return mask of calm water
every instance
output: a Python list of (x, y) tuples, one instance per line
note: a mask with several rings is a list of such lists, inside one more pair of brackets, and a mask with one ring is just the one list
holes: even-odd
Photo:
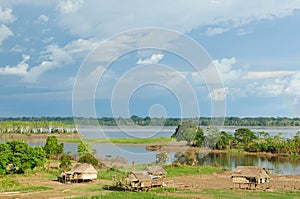
[[(300, 159), (283, 159), (272, 157), (268, 157), (270, 158), (245, 155), (241, 156), (229, 154), (210, 154), (199, 160), (201, 164), (211, 165), (216, 164), (228, 169), (235, 169), (236, 166), (241, 165), (246, 165), (263, 166), (268, 169), (277, 174), (284, 174), (288, 175), (293, 174), (300, 175)], [(169, 127), (161, 129), (150, 127), (143, 128), (125, 127), (121, 130), (116, 127), (107, 127), (100, 129), (97, 127), (84, 127), (78, 130), (85, 138), (93, 138), (114, 137), (118, 138), (133, 137), (150, 137), (171, 136), (175, 129), (175, 127)], [(117, 145), (109, 143), (96, 143), (91, 146), (97, 151), (96, 156), (101, 157), (111, 156), (113, 158), (119, 156), (125, 158), (129, 164), (133, 161), (136, 163), (150, 163), (155, 162), (155, 155), (160, 152), (151, 152), (146, 150), (144, 145)], [(272, 136), (281, 132), (284, 137), (293, 137), (299, 130), (295, 128), (252, 128), (250, 129), (256, 132), (263, 131), (269, 132)], [(65, 143), (64, 151), (67, 152), (77, 153), (77, 144), (73, 143)], [(37, 146), (44, 145), (44, 142), (28, 142), (32, 146)], [(233, 133), (236, 128), (223, 128), (224, 131)], [(170, 161), (174, 161), (174, 153), (170, 153)]]
[[(98, 127), (80, 127), (77, 131), (86, 138), (103, 138), (107, 137), (112, 138), (119, 138), (136, 137), (140, 138), (151, 137), (170, 137), (174, 132), (176, 127), (165, 127), (161, 129), (160, 127), (121, 127), (121, 129), (117, 127), (102, 127), (101, 129)], [(290, 138), (296, 135), (297, 132), (300, 131), (300, 128), (289, 127), (267, 128), (261, 128), (263, 127), (256, 128), (250, 127), (248, 128), (255, 132), (259, 132), (263, 131), (268, 132), (272, 136), (280, 134), (286, 138)], [(229, 127), (224, 127), (219, 129), (233, 134), (237, 128)]]

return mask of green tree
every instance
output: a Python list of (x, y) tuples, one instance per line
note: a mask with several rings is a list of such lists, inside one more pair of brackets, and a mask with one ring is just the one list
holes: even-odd
[(80, 157), (79, 162), (83, 163), (87, 163), (91, 164), (96, 167), (98, 166), (99, 162), (93, 155), (88, 153), (88, 154), (83, 155), (85, 156)]
[(231, 134), (224, 131), (221, 131), (219, 137), (218, 141), (216, 143), (215, 148), (219, 150), (230, 148), (233, 141), (233, 136)]
[(13, 155), (10, 150), (9, 145), (8, 145), (4, 143), (0, 143), (0, 174), (6, 174), (6, 170), (9, 163), (10, 165), (10, 159)]
[(65, 154), (64, 154), (60, 157), (59, 161), (60, 159), (60, 163), (59, 167), (64, 170), (69, 170), (71, 165), (71, 157), (69, 155)]
[(12, 142), (7, 142), (8, 148), (9, 146), (11, 156), (9, 159), (9, 165), (10, 165), (7, 171), (5, 172), (12, 173), (23, 173), (27, 170), (29, 169), (33, 169), (36, 167), (42, 166), (45, 164), (46, 160), (46, 154), (44, 150), (40, 146), (36, 147), (31, 147), (26, 143), (22, 141), (10, 141)]
[(194, 147), (195, 146), (201, 147), (205, 139), (204, 130), (201, 128), (199, 126), (196, 132), (194, 143)]
[(87, 154), (92, 154), (92, 152), (91, 145), (81, 140), (79, 144), (78, 143), (77, 151), (80, 157), (81, 157)]
[(175, 131), (173, 135), (170, 137), (175, 138), (176, 138), (177, 141), (186, 141), (190, 144), (193, 145), (197, 132), (197, 126), (193, 120), (184, 120), (180, 126), (179, 124)]
[(164, 163), (168, 161), (169, 160), (169, 156), (167, 152), (160, 152), (160, 153), (156, 155), (156, 162), (159, 163)]
[(234, 134), (235, 143), (239, 149), (239, 147), (247, 147), (247, 145), (255, 139), (257, 139), (257, 137), (254, 132), (247, 128), (239, 128), (241, 129), (237, 129)]
[(218, 128), (216, 127), (209, 127), (208, 129), (207, 127), (205, 139), (203, 145), (205, 147), (211, 148), (215, 148), (215, 146), (217, 142), (219, 139), (219, 137), (220, 133)]
[(63, 153), (63, 149), (64, 147), (63, 143), (59, 144), (58, 145), (58, 141), (56, 137), (54, 136), (51, 136), (47, 137), (45, 146), (44, 147), (44, 151), (46, 152), (47, 158), (51, 158), (49, 159), (56, 157), (61, 154)]

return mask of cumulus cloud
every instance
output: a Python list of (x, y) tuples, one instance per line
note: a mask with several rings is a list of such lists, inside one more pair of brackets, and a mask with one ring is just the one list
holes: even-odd
[(9, 36), (13, 36), (13, 32), (5, 25), (2, 24), (0, 27), (0, 45), (2, 45), (3, 41), (9, 37)]
[(219, 27), (215, 28), (211, 28), (209, 27), (206, 32), (206, 33), (208, 36), (212, 36), (224, 33), (230, 30), (227, 28)]
[(146, 59), (140, 59), (135, 63), (140, 64), (155, 64), (157, 63), (164, 58), (164, 55), (162, 54), (153, 54), (150, 58)]
[(45, 24), (46, 23), (49, 21), (49, 17), (45, 15), (41, 15), (34, 21), (37, 23)]
[(29, 65), (25, 62), (31, 58), (29, 57), (31, 56), (23, 54), (25, 55), (22, 55), (23, 60), (20, 62), (15, 66), (10, 66), (8, 65), (2, 68), (1, 66), (0, 70), (0, 75), (14, 75), (23, 76), (27, 74), (27, 72)]
[(16, 19), (12, 12), (12, 10), (8, 8), (2, 8), (0, 5), (0, 22), (3, 23), (11, 23)]
[(47, 58), (50, 60), (43, 61), (38, 65), (31, 68), (23, 79), (25, 82), (30, 83), (36, 83), (39, 79), (42, 74), (49, 70), (69, 64), (73, 61), (71, 57), (64, 49), (60, 48), (56, 45), (51, 45), (49, 46), (48, 46), (45, 52), (45, 58)]
[(77, 59), (79, 59), (85, 57), (89, 51), (93, 49), (97, 43), (96, 43), (92, 40), (77, 39), (69, 43), (63, 47), (59, 47), (58, 45), (51, 45), (47, 46), (46, 50), (40, 55), (40, 58), (44, 60), (38, 65), (32, 67), (25, 76), (24, 75), (23, 81), (29, 83), (37, 83), (42, 75), (48, 71), (59, 67), (63, 67), (72, 63)]
[(224, 87), (226, 88), (217, 88), (212, 90), (209, 95), (212, 101), (224, 101), (225, 99), (227, 94), (229, 93), (228, 88), (229, 87)]
[(61, 0), (60, 2), (59, 0), (58, 7), (61, 13), (69, 14), (70, 13), (74, 13), (79, 9), (81, 8), (83, 4), (83, 0)]

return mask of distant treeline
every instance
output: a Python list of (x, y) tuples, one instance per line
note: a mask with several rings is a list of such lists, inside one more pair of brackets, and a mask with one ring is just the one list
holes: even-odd
[[(10, 122), (14, 123), (21, 122), (29, 122), (39, 127), (47, 127), (51, 122), (59, 127), (64, 126), (74, 126), (75, 123), (79, 125), (98, 125), (109, 126), (124, 125), (131, 126), (135, 125), (146, 126), (178, 126), (182, 122), (181, 118), (159, 118), (141, 117), (134, 115), (129, 118), (118, 118), (104, 117), (100, 118), (70, 117), (14, 117), (0, 118), (0, 125), (4, 122)], [(226, 117), (224, 121), (224, 126), (300, 126), (300, 118), (276, 117), (247, 117), (243, 118), (237, 117)], [(192, 118), (197, 123), (201, 126), (207, 126), (211, 125), (211, 118), (207, 117), (202, 117), (198, 118)], [(191, 119), (190, 117), (182, 120), (187, 120)]]

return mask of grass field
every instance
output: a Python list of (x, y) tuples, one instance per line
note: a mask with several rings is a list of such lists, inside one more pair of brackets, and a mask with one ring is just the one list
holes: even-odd
[[(162, 199), (166, 198), (175, 199), (196, 198), (200, 198), (223, 199), (298, 199), (300, 196), (300, 191), (281, 191), (269, 192), (259, 191), (241, 190), (219, 189), (207, 189), (194, 191), (188, 190), (177, 189), (169, 188), (158, 188), (152, 190), (148, 192), (137, 192), (115, 191), (103, 191), (103, 193), (87, 197), (75, 197), (78, 199), (90, 199), (88, 198), (96, 199), (101, 198), (105, 199), (116, 198), (128, 199), (134, 198), (139, 199), (137, 198), (150, 199)], [(91, 192), (96, 191), (96, 189), (90, 189)]]
[(89, 143), (105, 143), (124, 144), (146, 144), (163, 143), (172, 141), (175, 139), (168, 137), (152, 137), (150, 138), (81, 138), (83, 139), (77, 138), (58, 138), (59, 142), (74, 143), (78, 143), (82, 140)]
[(208, 174), (217, 173), (222, 171), (222, 169), (221, 167), (205, 166), (190, 166), (186, 165), (184, 166), (174, 167), (170, 165), (168, 166), (166, 166), (165, 169), (167, 172), (167, 177), (173, 177), (186, 175), (203, 174)]

